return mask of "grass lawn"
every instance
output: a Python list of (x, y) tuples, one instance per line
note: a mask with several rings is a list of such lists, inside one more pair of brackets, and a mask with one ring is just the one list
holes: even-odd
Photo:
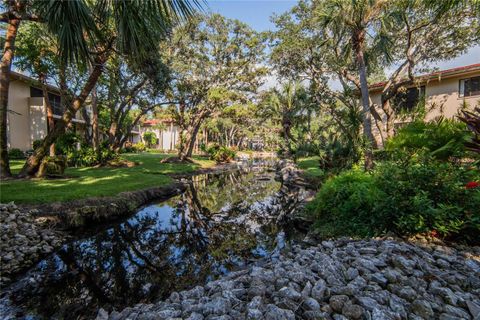
[[(161, 164), (160, 160), (170, 155), (155, 153), (145, 153), (141, 154), (122, 154), (126, 159), (141, 163), (133, 168), (93, 168), (89, 167), (79, 168), (68, 168), (64, 174), (70, 178), (54, 180), (37, 179), (0, 182), (0, 202), (4, 203), (12, 201), (28, 204), (45, 203), (70, 200), (98, 196), (112, 196), (124, 191), (129, 191), (152, 187), (165, 185), (172, 182), (171, 178), (165, 174), (174, 173), (188, 173), (200, 168), (210, 167), (214, 165), (213, 161), (202, 158), (195, 158), (196, 164)], [(25, 161), (13, 160), (11, 166), (13, 173), (18, 173)]]
[(297, 164), (300, 169), (304, 170), (304, 174), (308, 177), (314, 178), (318, 178), (323, 177), (324, 173), (324, 171), (323, 170), (319, 168), (319, 158), (320, 157), (317, 156), (313, 157), (301, 158), (297, 160)]

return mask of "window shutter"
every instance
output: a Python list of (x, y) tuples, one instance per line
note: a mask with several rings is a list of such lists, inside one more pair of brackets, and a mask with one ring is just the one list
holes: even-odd
[(465, 95), (465, 79), (464, 81), (463, 79), (459, 81), (459, 97), (464, 97)]

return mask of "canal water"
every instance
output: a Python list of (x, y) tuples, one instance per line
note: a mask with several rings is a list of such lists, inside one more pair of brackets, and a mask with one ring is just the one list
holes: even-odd
[(69, 243), (33, 268), (22, 278), (3, 290), (0, 300), (0, 315), (17, 319), (85, 319), (94, 318), (98, 308), (119, 310), (137, 303), (146, 303), (165, 298), (172, 292), (191, 288), (256, 261), (274, 256), (300, 234), (292, 228), (280, 227), (276, 218), (286, 211), (294, 211), (305, 195), (301, 188), (289, 193), (274, 178), (274, 172), (264, 167), (253, 166), (236, 171), (219, 174), (197, 175), (188, 180), (188, 187), (185, 192), (167, 201), (147, 205), (127, 219), (106, 227), (94, 235), (85, 236)]

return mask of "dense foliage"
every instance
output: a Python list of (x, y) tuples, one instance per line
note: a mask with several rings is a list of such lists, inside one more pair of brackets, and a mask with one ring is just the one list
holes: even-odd
[(9, 150), (8, 154), (10, 159), (25, 159), (25, 155), (23, 151), (17, 148), (13, 148)]
[(468, 183), (480, 179), (480, 172), (457, 165), (438, 161), (428, 156), (420, 156), (414, 157), (406, 156), (399, 160), (382, 162), (373, 172), (364, 172), (357, 169), (348, 170), (327, 181), (318, 193), (314, 202), (310, 204), (309, 209), (317, 221), (317, 228), (323, 236), (351, 235), (361, 237), (377, 235), (390, 231), (400, 235), (433, 232), (443, 237), (451, 239), (455, 238), (473, 242), (478, 241), (477, 237), (480, 231), (480, 188), (466, 188)]
[(478, 155), (480, 155), (480, 106), (477, 106), (472, 112), (465, 110), (462, 111), (462, 115), (458, 118), (467, 125), (468, 129), (472, 132), (473, 136), (465, 144), (467, 149), (474, 152)]
[(446, 160), (451, 157), (455, 157), (459, 158), (465, 155), (465, 148), (464, 144), (468, 140), (470, 135), (464, 123), (458, 121), (441, 118), (430, 122), (418, 121), (413, 122), (400, 129), (395, 136), (387, 140), (385, 149), (388, 151), (402, 150), (411, 153), (417, 152), (422, 150), (427, 151), (433, 157), (437, 159)]
[(144, 142), (138, 142), (134, 144), (130, 143), (132, 142), (127, 142), (124, 147), (123, 151), (127, 153), (140, 153), (146, 151), (147, 148)]
[(230, 162), (235, 159), (236, 153), (233, 149), (225, 146), (221, 146), (217, 144), (214, 144), (204, 149), (209, 155), (210, 159), (215, 161), (218, 163), (226, 163)]
[(143, 139), (148, 147), (150, 148), (158, 143), (158, 139), (155, 134), (156, 133), (150, 132), (152, 131), (148, 131), (143, 134)]

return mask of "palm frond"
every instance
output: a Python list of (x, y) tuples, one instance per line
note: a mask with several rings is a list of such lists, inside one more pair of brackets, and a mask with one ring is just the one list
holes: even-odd
[(73, 61), (86, 60), (89, 55), (86, 37), (91, 36), (95, 33), (95, 24), (89, 7), (84, 0), (63, 0), (57, 1), (51, 0), (49, 1), (34, 1), (33, 4), (35, 10), (46, 24), (48, 30), (54, 34), (57, 38), (60, 50), (59, 54), (64, 61)]

